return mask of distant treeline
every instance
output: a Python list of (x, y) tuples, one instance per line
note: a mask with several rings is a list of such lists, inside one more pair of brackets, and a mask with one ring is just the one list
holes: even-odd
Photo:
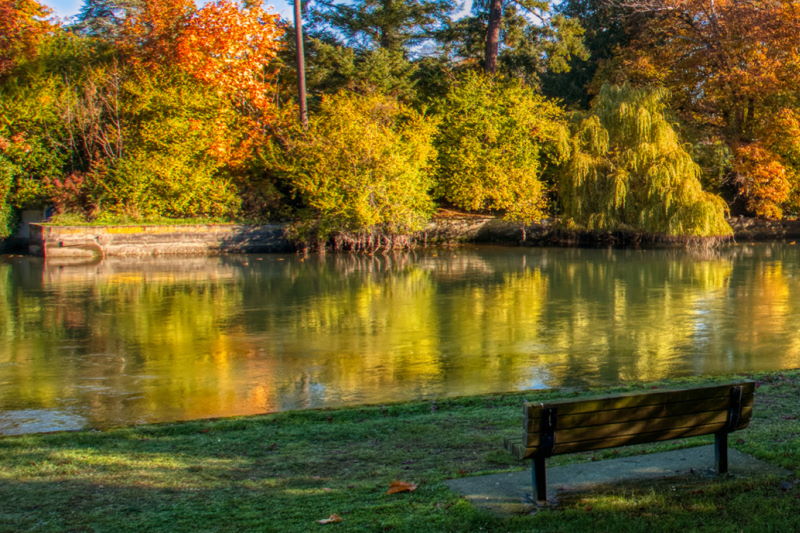
[(475, 0), (469, 14), (459, 13), (456, 0), (315, 0), (304, 7), (310, 119), (306, 127), (297, 120), (295, 27), (252, 0), (216, 0), (198, 8), (192, 0), (85, 0), (79, 15), (67, 23), (54, 21), (47, 9), (34, 0), (0, 0), (0, 236), (9, 235), (21, 208), (51, 205), (61, 221), (111, 222), (193, 218), (227, 221), (292, 220), (297, 240), (322, 244), (333, 235), (406, 234), (422, 227), (437, 206), (497, 214), (526, 223), (553, 216), (567, 229), (638, 232), (673, 237), (724, 237), (730, 234), (726, 213), (779, 218), (800, 212), (800, 6), (800, 0), (754, 2), (743, 0)]

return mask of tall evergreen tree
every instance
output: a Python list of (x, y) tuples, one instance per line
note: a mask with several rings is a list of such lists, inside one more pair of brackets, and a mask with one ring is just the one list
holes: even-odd
[(449, 22), (450, 17), (456, 6), (454, 0), (356, 0), (352, 2), (339, 0), (319, 0), (310, 11), (311, 31), (318, 35), (325, 35), (334, 40), (361, 51), (379, 49), (383, 49), (392, 53), (402, 53), (407, 57), (414, 54), (421, 45), (433, 38)]
[(82, 34), (109, 39), (114, 39), (118, 37), (124, 21), (132, 15), (143, 12), (145, 5), (145, 0), (85, 0), (78, 16), (74, 28)]
[(582, 42), (583, 30), (576, 20), (554, 12), (548, 0), (478, 0), (473, 3), (471, 16), (455, 22), (445, 37), (449, 41), (446, 46), (457, 60), (465, 60), (473, 64), (480, 64), (487, 73), (500, 72), (523, 79), (530, 83), (537, 83), (544, 72), (552, 70), (559, 72), (568, 69), (572, 57), (586, 57), (586, 52)]
[(587, 57), (573, 57), (568, 72), (549, 74), (543, 81), (543, 88), (546, 94), (559, 97), (570, 103), (587, 109), (590, 99), (590, 85), (600, 64), (610, 59), (618, 48), (627, 45), (631, 37), (631, 25), (636, 24), (642, 15), (633, 16), (620, 0), (564, 0), (557, 6), (557, 12), (565, 16), (578, 21), (585, 30), (584, 41), (588, 53)]

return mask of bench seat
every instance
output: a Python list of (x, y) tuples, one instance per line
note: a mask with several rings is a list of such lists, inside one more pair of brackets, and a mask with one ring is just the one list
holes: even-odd
[(526, 402), (523, 407), (523, 437), (519, 440), (506, 440), (506, 448), (519, 459), (532, 459), (534, 484), (539, 503), (546, 501), (544, 459), (554, 455), (711, 434), (716, 436), (717, 471), (721, 473), (727, 472), (727, 434), (747, 427), (752, 415), (755, 385), (751, 380), (720, 385), (672, 390), (659, 390), (583, 399), (543, 403)]

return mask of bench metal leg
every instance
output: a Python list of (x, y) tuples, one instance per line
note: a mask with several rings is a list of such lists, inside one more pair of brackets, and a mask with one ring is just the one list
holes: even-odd
[(546, 487), (546, 476), (545, 457), (534, 457), (532, 467), (532, 482), (535, 492), (535, 500), (538, 505), (545, 505), (547, 502)]
[(715, 461), (718, 474), (723, 474), (728, 472), (728, 434), (726, 431), (722, 431), (715, 434)]

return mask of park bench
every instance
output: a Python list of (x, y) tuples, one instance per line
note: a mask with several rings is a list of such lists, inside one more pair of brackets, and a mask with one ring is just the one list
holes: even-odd
[(674, 390), (652, 390), (647, 392), (543, 403), (524, 403), (524, 433), (521, 441), (506, 440), (506, 447), (519, 459), (532, 459), (532, 479), (537, 503), (543, 504), (547, 502), (545, 458), (555, 455), (710, 434), (715, 434), (715, 458), (717, 473), (727, 473), (728, 465), (727, 436), (729, 432), (745, 428), (751, 420), (755, 383), (750, 381), (736, 383)]

